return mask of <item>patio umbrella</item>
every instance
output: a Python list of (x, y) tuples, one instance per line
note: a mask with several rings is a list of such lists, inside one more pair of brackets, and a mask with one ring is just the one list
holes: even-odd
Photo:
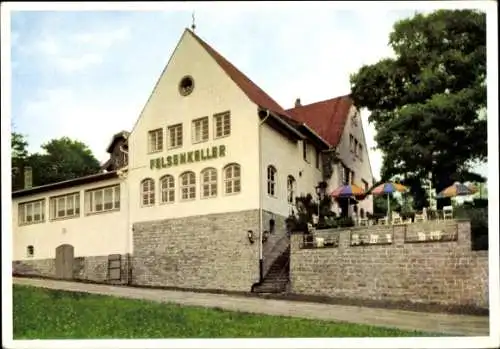
[(465, 196), (473, 194), (477, 191), (474, 187), (470, 187), (464, 184), (457, 182), (452, 185), (446, 188), (440, 192), (437, 196), (437, 198), (449, 198), (459, 196)]
[(390, 194), (397, 192), (404, 192), (408, 189), (404, 185), (397, 183), (389, 182), (378, 185), (371, 192), (371, 194), (376, 195), (387, 195), (387, 202), (388, 206), (387, 211), (387, 215), (389, 218), (390, 212)]
[(347, 198), (348, 200), (348, 207), (350, 204), (350, 200), (351, 198), (355, 198), (363, 195), (364, 194), (364, 190), (360, 187), (356, 185), (352, 184), (350, 185), (343, 185), (334, 190), (330, 195), (335, 198), (337, 199), (342, 198)]

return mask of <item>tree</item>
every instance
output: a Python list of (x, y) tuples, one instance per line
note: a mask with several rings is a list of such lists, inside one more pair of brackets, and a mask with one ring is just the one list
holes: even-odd
[(28, 154), (27, 147), (28, 143), (24, 136), (14, 133), (12, 135), (12, 160), (13, 174), (12, 189), (17, 190), (22, 189), (24, 184), (23, 177), (24, 168), (28, 166), (32, 168), (33, 186), (38, 186), (76, 178), (97, 173), (100, 169), (100, 165), (97, 159), (93, 155), (88, 146), (81, 142), (65, 137), (58, 139), (54, 139), (42, 145), (43, 153), (38, 153)]
[(387, 181), (397, 175), (403, 176), (402, 183), (408, 185), (415, 196), (415, 206), (420, 207), (425, 204), (425, 192), (421, 187), (421, 181), (432, 173), (433, 186), (438, 192), (456, 181), (485, 179), (469, 170), (473, 161), (484, 161), (487, 156), (487, 124), (485, 115), (486, 101), (486, 17), (484, 13), (472, 10), (440, 10), (427, 15), (418, 14), (412, 18), (395, 23), (389, 42), (395, 53), (396, 58), (384, 59), (373, 65), (364, 66), (355, 74), (351, 76), (351, 95), (356, 107), (367, 108), (371, 111), (369, 122), (373, 123), (377, 133), (375, 139), (383, 153), (382, 180)]
[(33, 179), (35, 185), (42, 185), (72, 179), (97, 173), (100, 169), (100, 165), (98, 161), (93, 155), (89, 147), (80, 141), (72, 140), (66, 136), (58, 139), (54, 139), (40, 146), (45, 152), (45, 154), (32, 154), (27, 161), (33, 167)]

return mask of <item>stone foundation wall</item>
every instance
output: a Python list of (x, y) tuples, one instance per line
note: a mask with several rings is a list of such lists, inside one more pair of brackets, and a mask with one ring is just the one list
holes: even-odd
[(302, 235), (293, 235), (291, 250), (291, 293), (357, 299), (399, 301), (415, 303), (436, 303), (448, 305), (468, 306), (488, 308), (488, 251), (471, 251), (470, 223), (465, 221), (452, 221), (394, 226), (367, 227), (348, 230), (336, 230), (324, 231), (317, 235), (322, 237), (322, 242), (333, 241), (328, 247), (304, 246)]
[[(120, 273), (113, 273), (119, 275), (119, 280), (113, 274), (113, 279), (109, 278), (108, 265), (108, 256), (97, 256), (75, 257), (73, 263), (73, 279), (77, 280), (81, 280), (122, 284), (127, 284), (129, 275), (129, 254), (120, 255), (120, 265), (119, 263)], [(12, 271), (13, 275), (28, 276), (36, 276), (56, 278), (56, 259), (32, 259), (34, 260), (13, 261), (12, 266)]]
[[(212, 289), (242, 291), (250, 291), (252, 284), (259, 280), (259, 257), (258, 253), (259, 239), (259, 210), (254, 210), (243, 211), (146, 222), (135, 223), (133, 227), (133, 241), (134, 251), (132, 259), (132, 283), (139, 285), (166, 286), (201, 289)], [(248, 238), (248, 230), (253, 230), (254, 242), (250, 242)]]

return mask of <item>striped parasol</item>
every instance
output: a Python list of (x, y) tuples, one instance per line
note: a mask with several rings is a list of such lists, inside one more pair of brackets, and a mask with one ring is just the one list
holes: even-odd
[(466, 185), (458, 182), (457, 182), (452, 185), (446, 188), (437, 195), (437, 198), (449, 198), (459, 196), (465, 196), (473, 194), (478, 190), (475, 187)]
[(379, 185), (372, 189), (370, 193), (374, 195), (387, 195), (387, 217), (391, 216), (390, 215), (390, 194), (397, 192), (404, 192), (408, 189), (404, 185), (397, 183), (392, 182), (388, 182)]
[(397, 192), (405, 192), (408, 188), (403, 185), (398, 183), (388, 182), (389, 183), (384, 183), (379, 185), (370, 192), (374, 195), (382, 195), (391, 194)]
[(358, 186), (353, 184), (349, 185), (343, 185), (334, 190), (330, 195), (335, 198), (350, 198), (360, 196), (364, 194), (364, 190)]

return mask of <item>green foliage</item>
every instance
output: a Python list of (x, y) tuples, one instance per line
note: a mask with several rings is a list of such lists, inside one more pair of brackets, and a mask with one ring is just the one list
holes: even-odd
[[(84, 143), (65, 137), (54, 139), (42, 145), (43, 153), (28, 154), (26, 149), (27, 143), (23, 137), (19, 135), (13, 134), (12, 141), (12, 164), (19, 168), (26, 166), (31, 166), (33, 173), (33, 187), (76, 178), (97, 173), (100, 169), (100, 165), (97, 159), (93, 155), (90, 149)], [(18, 186), (22, 185), (22, 181), (17, 180), (13, 180), (13, 190), (20, 189)], [(22, 171), (18, 171), (14, 176), (22, 176)]]
[(16, 188), (19, 184), (20, 177), (23, 171), (25, 160), (28, 154), (28, 143), (24, 135), (17, 133), (13, 132), (11, 135), (11, 162), (12, 170), (11, 174), (12, 182), (12, 187)]
[(425, 336), (429, 334), (362, 325), (295, 318), (252, 314), (197, 307), (186, 307), (173, 304), (158, 303), (147, 301), (126, 299), (82, 293), (76, 293), (14, 285), (13, 300), (13, 319), (14, 339), (93, 339), (168, 338), (208, 338), (311, 337), (358, 337)]
[(488, 207), (481, 207), (484, 203), (481, 202), (479, 207), (471, 206), (460, 206), (455, 208), (455, 216), (458, 218), (466, 219), (470, 220), (471, 226), (471, 241), (473, 250), (488, 250)]
[(421, 181), (429, 172), (433, 173), (433, 186), (439, 191), (456, 181), (465, 181), (481, 177), (469, 171), (472, 161), (484, 161), (487, 156), (486, 118), (479, 112), (486, 109), (486, 14), (471, 10), (440, 10), (427, 15), (418, 14), (412, 18), (395, 23), (389, 42), (396, 55), (396, 59), (385, 59), (373, 65), (364, 66), (351, 77), (352, 97), (356, 106), (368, 108), (371, 112), (369, 121), (374, 124), (377, 133), (375, 139), (383, 153), (382, 180), (386, 181), (396, 175), (402, 175), (415, 198), (415, 207), (420, 208), (426, 204)]

